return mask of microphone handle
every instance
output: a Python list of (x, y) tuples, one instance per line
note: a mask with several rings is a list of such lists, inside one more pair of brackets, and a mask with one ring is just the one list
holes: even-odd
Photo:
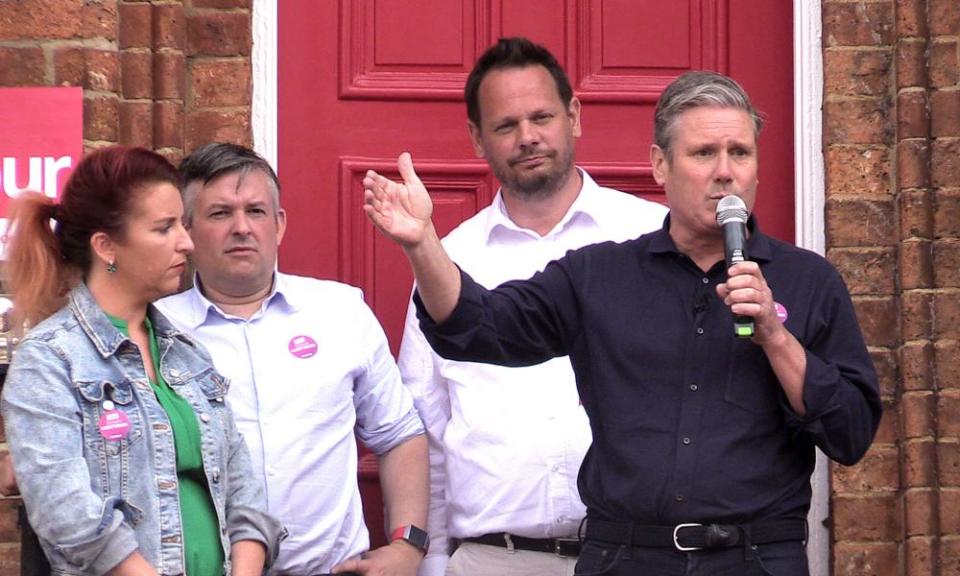
[[(744, 223), (735, 221), (724, 223), (724, 238), (725, 256), (727, 268), (735, 264), (749, 259), (746, 247), (746, 228)], [(740, 338), (751, 338), (754, 334), (754, 323), (752, 317), (740, 315), (734, 315), (734, 334)]]

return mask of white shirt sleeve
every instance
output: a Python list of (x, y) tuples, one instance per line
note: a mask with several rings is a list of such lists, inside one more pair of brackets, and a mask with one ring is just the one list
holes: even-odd
[(450, 418), (450, 402), (447, 384), (440, 375), (438, 368), (439, 359), (431, 348), (420, 330), (415, 308), (411, 300), (407, 313), (398, 362), (403, 383), (412, 394), (416, 408), (427, 430), (430, 468), (428, 521), (427, 529), (431, 540), (430, 548), (418, 571), (418, 576), (443, 576), (448, 562), (448, 541), (445, 458), (442, 441), (445, 428)]

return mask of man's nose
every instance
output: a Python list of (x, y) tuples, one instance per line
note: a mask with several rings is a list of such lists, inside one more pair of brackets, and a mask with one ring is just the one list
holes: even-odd
[(726, 152), (721, 152), (718, 156), (714, 179), (720, 182), (730, 182), (733, 178), (731, 170), (731, 162), (729, 154)]
[(245, 235), (249, 234), (251, 230), (250, 221), (246, 213), (240, 212), (233, 217), (232, 222), (232, 233), (240, 235)]
[(520, 140), (520, 145), (524, 147), (530, 146), (534, 146), (539, 143), (539, 134), (537, 128), (532, 122), (526, 121), (520, 121), (518, 128), (518, 133)]

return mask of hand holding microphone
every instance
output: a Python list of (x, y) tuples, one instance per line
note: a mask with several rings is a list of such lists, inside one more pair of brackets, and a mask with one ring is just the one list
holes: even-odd
[[(718, 202), (716, 210), (716, 218), (724, 233), (725, 262), (728, 269), (736, 263), (749, 260), (746, 245), (746, 224), (748, 217), (748, 212), (745, 204), (739, 196), (730, 195), (723, 198)], [(734, 332), (737, 337), (744, 338), (751, 338), (754, 334), (754, 320), (748, 316), (734, 315)]]

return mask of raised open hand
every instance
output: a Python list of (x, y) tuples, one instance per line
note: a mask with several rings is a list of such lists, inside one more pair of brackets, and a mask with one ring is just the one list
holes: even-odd
[(432, 201), (425, 187), (415, 172), (410, 154), (405, 152), (398, 157), (398, 166), (403, 183), (395, 182), (371, 170), (367, 172), (363, 180), (364, 192), (364, 211), (373, 224), (386, 236), (404, 247), (412, 247), (418, 245), (424, 239), (431, 228)]

